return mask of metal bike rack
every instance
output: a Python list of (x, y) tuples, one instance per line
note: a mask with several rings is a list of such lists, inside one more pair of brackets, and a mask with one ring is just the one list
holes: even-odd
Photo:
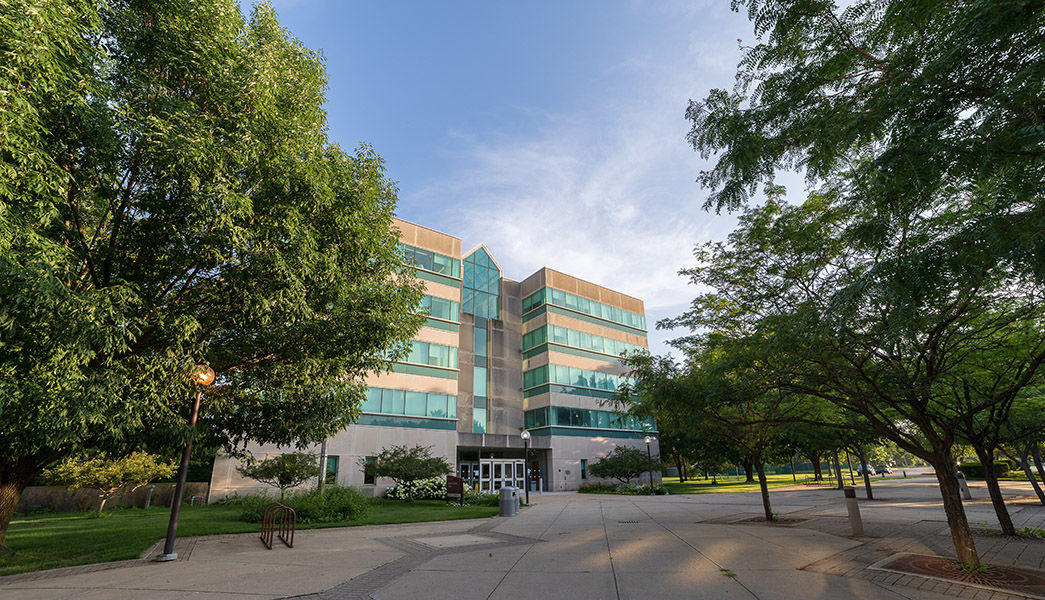
[(293, 544), (296, 521), (296, 514), (294, 510), (275, 501), (266, 506), (263, 517), (261, 539), (268, 549), (273, 549), (273, 538), (278, 525), (278, 536), (288, 547), (293, 548)]

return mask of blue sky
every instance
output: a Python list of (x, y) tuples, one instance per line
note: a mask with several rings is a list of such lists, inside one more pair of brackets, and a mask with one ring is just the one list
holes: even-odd
[(465, 251), (483, 242), (510, 279), (521, 280), (544, 265), (644, 299), (653, 352), (665, 353), (664, 340), (680, 335), (653, 329), (655, 320), (680, 314), (698, 291), (676, 272), (693, 264), (694, 245), (724, 238), (736, 223), (734, 217), (700, 210), (706, 194), (694, 180), (706, 165), (684, 140), (690, 124), (683, 117), (689, 98), (703, 98), (712, 87), (731, 88), (740, 54), (737, 39), (750, 43), (754, 35), (745, 15), (731, 12), (726, 1), (674, 1), (382, 2), (277, 0), (273, 3), (282, 24), (307, 46), (324, 52), (329, 82), (327, 106), (330, 138), (349, 150), (366, 141), (386, 160), (387, 174), (399, 187), (398, 217), (463, 238)]

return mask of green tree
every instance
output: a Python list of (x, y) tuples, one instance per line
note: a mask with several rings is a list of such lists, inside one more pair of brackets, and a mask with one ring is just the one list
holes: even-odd
[(605, 456), (588, 466), (590, 474), (599, 478), (612, 478), (624, 483), (630, 483), (631, 479), (635, 478), (649, 471), (651, 457), (653, 462), (652, 467), (654, 471), (659, 471), (661, 467), (658, 456), (650, 457), (642, 450), (628, 446), (617, 446)]
[(1018, 376), (1000, 379), (997, 394), (974, 396), (969, 403), (954, 403), (950, 389), (975, 365), (972, 358), (1007, 344), (1011, 330), (1041, 330), (1043, 314), (1036, 284), (1002, 267), (971, 273), (952, 246), (950, 214), (926, 215), (899, 228), (901, 235), (872, 254), (849, 241), (862, 230), (862, 213), (854, 207), (833, 205), (831, 195), (813, 195), (803, 206), (787, 206), (771, 201), (763, 208), (748, 210), (727, 243), (709, 245), (698, 254), (703, 266), (688, 271), (695, 281), (715, 290), (697, 297), (690, 311), (671, 323), (692, 328), (732, 327), (751, 339), (752, 358), (771, 385), (825, 400), (862, 420), (866, 429), (930, 463), (936, 472), (958, 557), (964, 563), (979, 563), (953, 472), (952, 452), (958, 436), (957, 426), (965, 415), (986, 411), (1036, 383), (1045, 353), (1039, 344), (1011, 346)]
[(359, 465), (363, 468), (366, 475), (374, 477), (387, 477), (393, 480), (397, 485), (408, 482), (436, 477), (453, 472), (453, 468), (444, 458), (432, 456), (431, 448), (418, 445), (411, 447), (395, 445), (390, 448), (383, 448), (373, 461), (368, 463), (365, 458), (360, 458)]
[(122, 458), (110, 459), (103, 454), (90, 458), (70, 457), (44, 473), (45, 479), (67, 486), (71, 489), (86, 487), (98, 490), (100, 501), (96, 514), (100, 516), (107, 501), (115, 497), (132, 492), (154, 480), (171, 476), (176, 470), (175, 464), (157, 461), (159, 457), (142, 452), (136, 452)]
[[(688, 139), (704, 156), (719, 155), (713, 167), (701, 174), (700, 180), (710, 191), (707, 207), (737, 209), (780, 170), (804, 169), (809, 181), (821, 182), (841, 194), (842, 200), (868, 208), (862, 240), (873, 245), (882, 241), (882, 234), (921, 213), (944, 209), (962, 217), (953, 235), (977, 241), (960, 247), (972, 270), (1010, 260), (1045, 278), (1045, 242), (1039, 234), (1045, 224), (1042, 199), (1045, 170), (1045, 104), (1042, 100), (1045, 64), (1042, 54), (1045, 1), (1003, 2), (984, 0), (956, 3), (915, 0), (892, 1), (858, 0), (841, 7), (833, 1), (776, 2), (769, 0), (735, 0), (733, 7), (746, 6), (758, 40), (744, 49), (734, 91), (712, 90), (704, 100), (691, 102), (686, 115), (693, 124)], [(841, 173), (853, 173), (867, 184), (854, 187)]]
[(365, 392), (364, 375), (387, 369), (422, 322), (420, 286), (403, 265), (392, 223), (396, 188), (384, 177), (381, 159), (366, 147), (348, 155), (326, 139), (323, 60), (281, 28), (270, 5), (259, 5), (248, 23), (233, 0), (150, 2), (143, 0), (32, 2), (20, 0), (0, 8), (0, 326), (0, 548), (22, 488), (45, 467), (89, 449), (122, 453), (142, 447), (163, 453), (186, 442), (192, 365), (207, 362), (217, 373), (217, 383), (206, 390), (196, 434), (199, 443), (233, 450), (249, 441), (284, 445), (316, 443), (354, 421)]
[(301, 485), (318, 476), (320, 471), (316, 455), (303, 452), (291, 452), (281, 454), (259, 461), (252, 461), (237, 467), (237, 471), (244, 476), (280, 489), (280, 501), (284, 501), (286, 490)]

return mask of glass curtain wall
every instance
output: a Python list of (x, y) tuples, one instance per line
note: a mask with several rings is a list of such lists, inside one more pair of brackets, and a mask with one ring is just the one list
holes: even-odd
[(473, 433), (487, 433), (489, 429), (489, 411), (490, 405), (489, 382), (489, 319), (500, 319), (500, 292), (501, 272), (484, 248), (480, 247), (464, 258), (462, 284), (462, 312), (474, 315), (473, 416)]

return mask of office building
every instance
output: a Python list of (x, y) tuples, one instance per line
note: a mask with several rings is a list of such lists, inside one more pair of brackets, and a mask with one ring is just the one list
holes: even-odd
[[(392, 366), (391, 372), (371, 375), (360, 420), (327, 441), (328, 480), (361, 488), (380, 495), (393, 482), (367, 480), (359, 463), (394, 445), (424, 445), (447, 460), (472, 488), (492, 492), (508, 484), (523, 488), (528, 464), (531, 491), (575, 490), (589, 479), (588, 466), (620, 444), (646, 450), (645, 435), (654, 431), (654, 424), (615, 414), (606, 402), (623, 379), (619, 354), (647, 346), (643, 301), (554, 270), (542, 269), (520, 281), (510, 280), (483, 245), (462, 253), (461, 239), (397, 219), (403, 251), (427, 287), (423, 304), (430, 316), (414, 338), (409, 356)], [(210, 500), (265, 488), (237, 474), (235, 460), (219, 456), (213, 470)], [(531, 435), (528, 462), (520, 434), (525, 428)], [(251, 450), (259, 459), (278, 450), (255, 446)], [(659, 453), (655, 440), (651, 452)]]

